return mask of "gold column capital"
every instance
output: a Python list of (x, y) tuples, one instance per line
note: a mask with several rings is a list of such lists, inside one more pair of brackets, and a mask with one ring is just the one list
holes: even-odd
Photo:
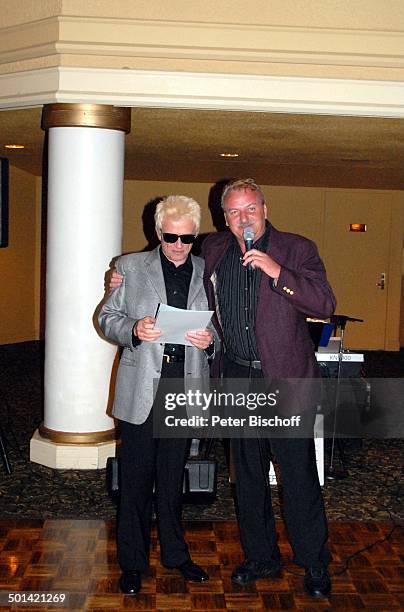
[(84, 104), (56, 103), (43, 106), (41, 127), (45, 130), (55, 127), (91, 127), (123, 131), (129, 134), (131, 127), (131, 107), (117, 107), (109, 105), (82, 103)]

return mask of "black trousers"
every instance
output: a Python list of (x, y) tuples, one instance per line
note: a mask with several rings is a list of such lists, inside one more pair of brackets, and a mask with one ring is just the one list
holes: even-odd
[[(275, 456), (281, 472), (284, 515), (289, 538), (294, 554), (294, 561), (304, 567), (327, 565), (332, 557), (326, 547), (328, 532), (322, 494), (317, 472), (314, 439), (298, 438), (291, 439), (277, 438), (270, 439), (262, 438), (253, 439), (241, 438), (231, 440), (236, 474), (236, 487), (238, 504), (241, 541), (246, 558), (265, 561), (270, 564), (277, 565), (280, 559), (274, 516), (271, 499), (271, 487), (266, 483), (271, 453)], [(249, 378), (249, 369), (228, 360), (225, 364), (225, 377), (230, 378)], [(253, 370), (252, 375), (256, 377), (262, 377), (261, 371)]]
[[(153, 487), (155, 484), (157, 522), (158, 526), (162, 563), (169, 567), (178, 566), (190, 558), (187, 545), (184, 539), (181, 521), (183, 474), (189, 445), (187, 439), (153, 439), (153, 408), (146, 421), (139, 426), (120, 420), (121, 442), (121, 456), (120, 501), (118, 513), (117, 543), (119, 564), (122, 570), (133, 570), (144, 571), (149, 563), (150, 536), (151, 532)], [(183, 363), (163, 365), (162, 377), (183, 378)]]

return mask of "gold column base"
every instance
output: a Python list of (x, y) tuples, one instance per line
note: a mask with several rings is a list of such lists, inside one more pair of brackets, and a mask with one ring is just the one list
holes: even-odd
[(42, 424), (38, 428), (39, 433), (43, 438), (50, 439), (52, 442), (64, 444), (72, 444), (79, 445), (103, 443), (117, 439), (116, 438), (116, 432), (115, 428), (109, 430), (98, 432), (79, 433), (73, 432), (62, 432), (49, 429)]

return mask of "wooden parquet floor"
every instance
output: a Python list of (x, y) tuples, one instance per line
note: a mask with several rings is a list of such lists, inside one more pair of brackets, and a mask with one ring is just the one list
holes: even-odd
[[(0, 591), (62, 592), (68, 594), (68, 605), (63, 608), (49, 605), (9, 607), (3, 604), (0, 609), (25, 610), (94, 610), (101, 611), (134, 609), (141, 610), (182, 611), (189, 610), (208, 611), (231, 610), (235, 612), (259, 610), (338, 610), (345, 611), (356, 610), (377, 611), (404, 610), (404, 541), (402, 529), (396, 529), (390, 540), (379, 544), (355, 557), (346, 572), (333, 578), (333, 593), (330, 600), (314, 601), (304, 594), (301, 577), (289, 572), (300, 572), (299, 568), (291, 564), (291, 552), (287, 541), (283, 524), (279, 523), (280, 546), (285, 567), (282, 578), (275, 580), (263, 580), (243, 589), (232, 584), (230, 578), (233, 569), (242, 559), (236, 522), (196, 522), (186, 524), (186, 534), (193, 559), (209, 572), (210, 580), (204, 584), (186, 583), (178, 572), (166, 569), (160, 565), (156, 531), (153, 532), (150, 571), (144, 576), (142, 591), (135, 597), (126, 597), (118, 592), (119, 568), (117, 564), (114, 537), (114, 523), (97, 520), (48, 520), (44, 521), (0, 521)], [(391, 526), (381, 523), (339, 523), (330, 524), (330, 546), (334, 559), (330, 569), (332, 574), (338, 572), (349, 555), (388, 534)]]

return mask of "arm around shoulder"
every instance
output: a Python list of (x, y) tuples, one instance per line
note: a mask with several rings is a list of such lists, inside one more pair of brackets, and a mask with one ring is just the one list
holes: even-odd
[(117, 270), (124, 278), (122, 284), (110, 293), (107, 299), (101, 309), (98, 319), (99, 324), (105, 336), (110, 340), (122, 346), (127, 347), (132, 350), (133, 346), (132, 342), (133, 334), (133, 330), (136, 320), (128, 315), (126, 302), (127, 296), (127, 290), (125, 280), (125, 266), (121, 257), (117, 262)]

